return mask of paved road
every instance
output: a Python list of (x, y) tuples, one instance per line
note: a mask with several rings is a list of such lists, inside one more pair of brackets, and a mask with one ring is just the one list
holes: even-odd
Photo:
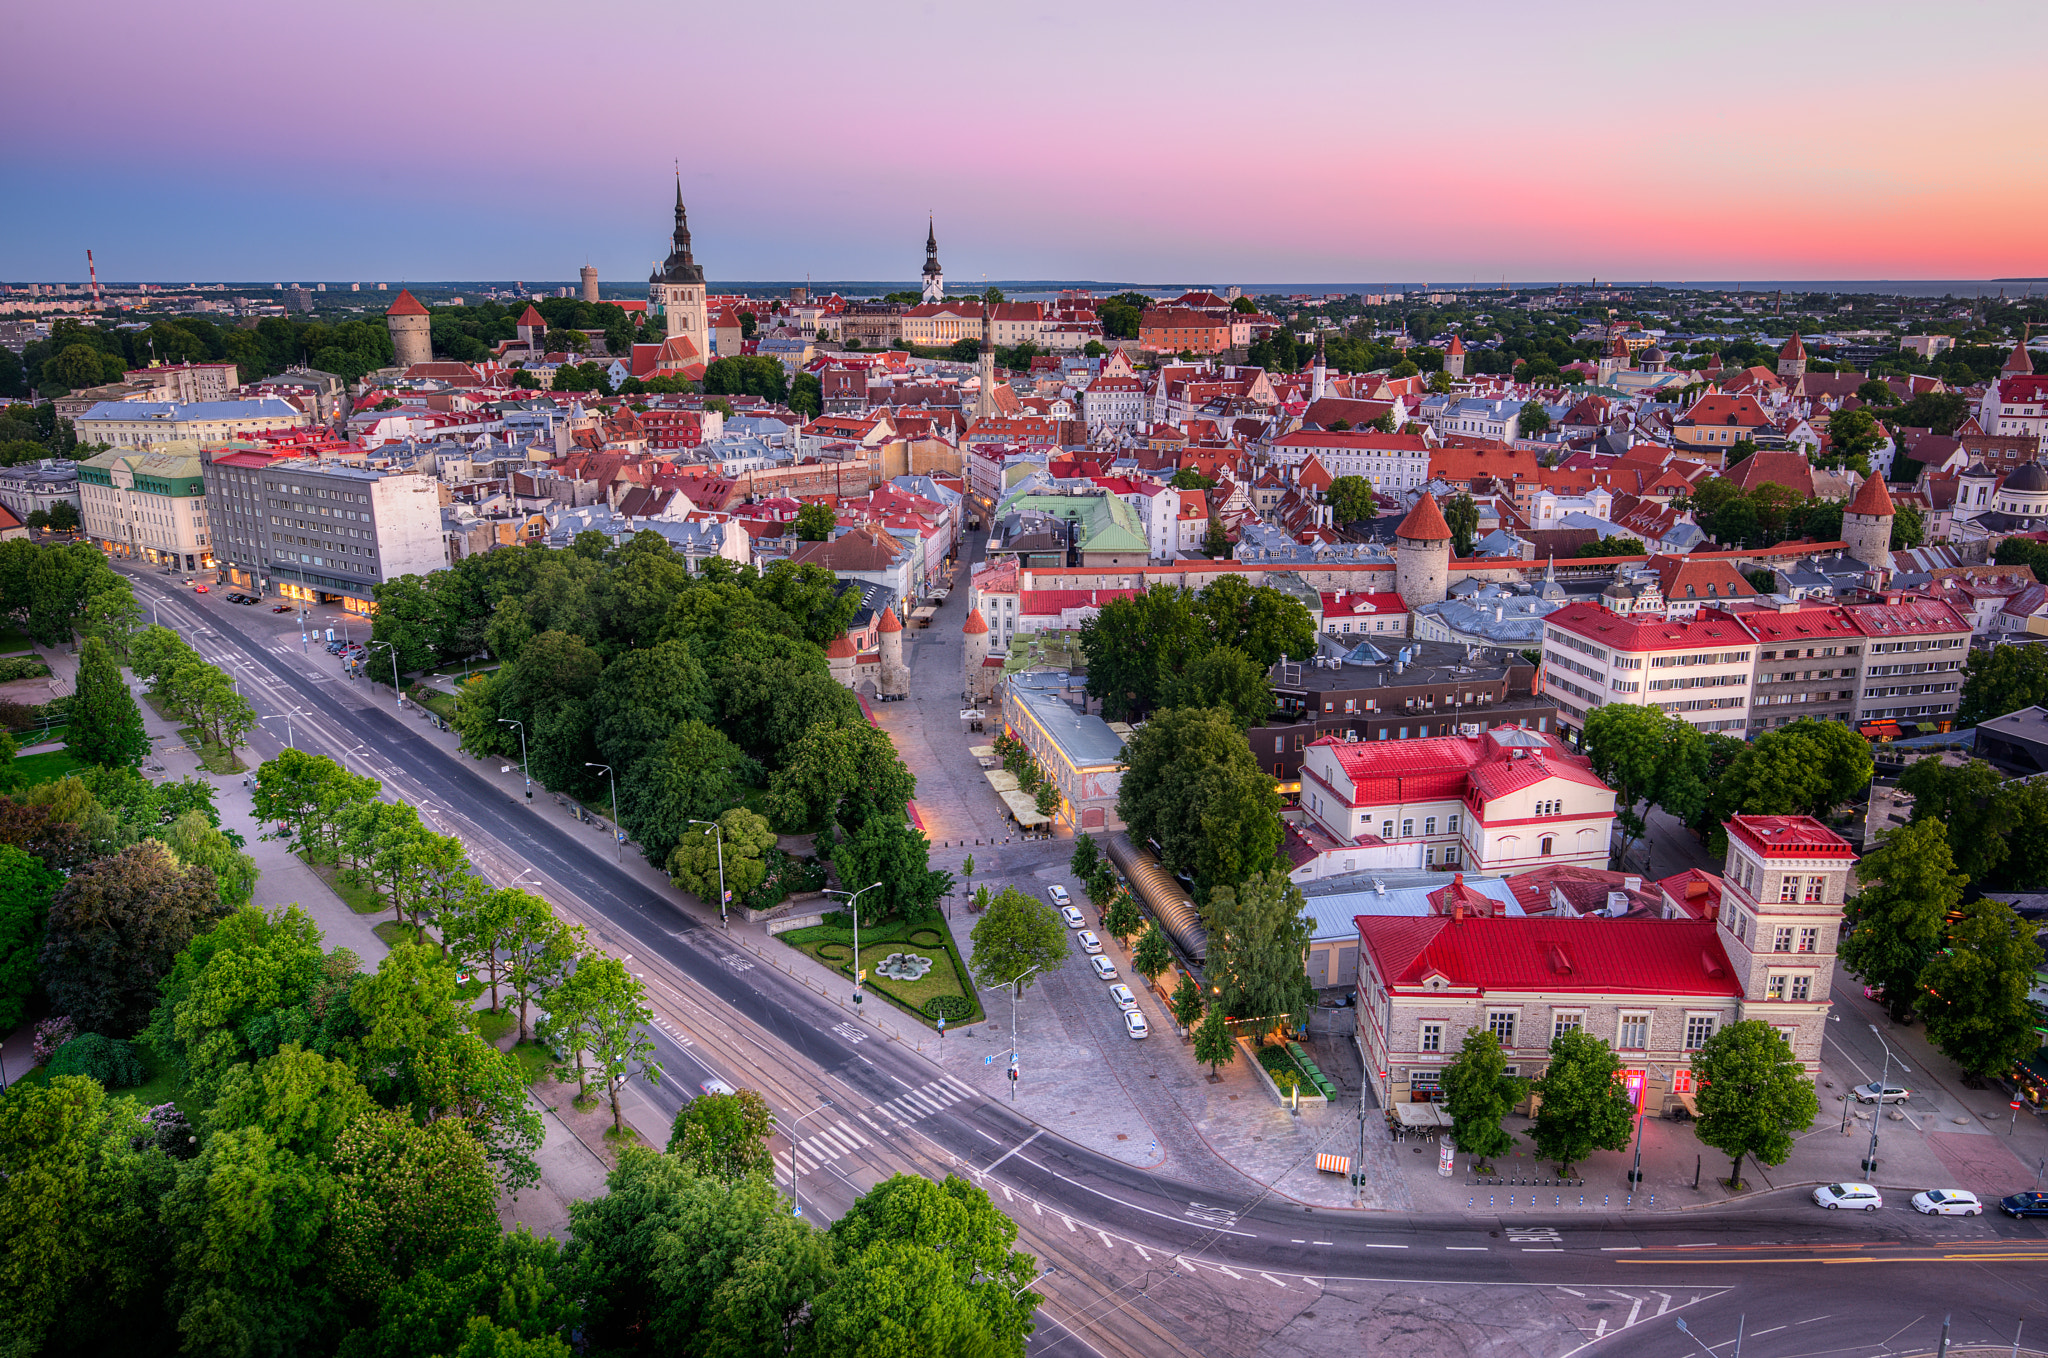
[[(1895, 1209), (1853, 1220), (1790, 1204), (1716, 1213), (1542, 1222), (1481, 1217), (1438, 1219), (1319, 1212), (1257, 1194), (1194, 1189), (1064, 1142), (940, 1075), (917, 1055), (846, 1019), (836, 1006), (732, 944), (701, 908), (617, 865), (604, 838), (541, 817), (493, 783), (479, 764), (450, 755), (371, 689), (316, 675), (273, 629), (284, 619), (190, 595), (143, 575), (137, 595), (238, 674), (264, 716), (300, 708), (292, 729), (298, 744), (345, 758), (466, 841), (478, 866), (498, 879), (533, 882), (649, 979), (667, 1074), (652, 1101), (665, 1118), (707, 1071), (763, 1090), (799, 1144), (776, 1141), (779, 1157), (795, 1156), (804, 1207), (830, 1216), (895, 1171), (971, 1174), (1018, 1220), (1023, 1244), (1056, 1272), (1038, 1285), (1048, 1298), (1034, 1353), (1314, 1354), (1396, 1343), (1404, 1354), (1568, 1354), (1595, 1342), (1603, 1354), (1697, 1354), (1668, 1321), (1681, 1312), (1716, 1346), (1731, 1346), (1737, 1315), (1747, 1315), (1751, 1358), (1837, 1353), (1891, 1354), (1931, 1348), (1942, 1313), (1958, 1315), (1957, 1342), (2008, 1342), (2022, 1317), (2048, 1332), (2048, 1232), (2037, 1222), (1925, 1220)], [(256, 739), (259, 758), (282, 746), (266, 733)]]

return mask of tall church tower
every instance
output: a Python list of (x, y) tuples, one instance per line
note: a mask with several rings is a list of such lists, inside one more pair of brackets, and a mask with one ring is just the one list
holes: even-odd
[(1735, 816), (1725, 823), (1729, 844), (1718, 923), (1720, 940), (1733, 968), (1733, 979), (1744, 988), (1738, 1016), (1744, 1020), (1762, 1020), (1779, 1029), (1810, 1074), (1818, 1070), (1848, 878), (1857, 856), (1848, 842), (1811, 816)]
[(991, 306), (985, 297), (982, 303), (982, 318), (983, 332), (978, 360), (979, 389), (974, 408), (974, 420), (978, 422), (998, 412), (994, 397), (995, 381), (995, 358), (992, 334), (994, 317)]
[(935, 224), (928, 221), (928, 235), (923, 273), (922, 302), (935, 303), (944, 301), (944, 284), (943, 271), (936, 254)]
[(690, 232), (677, 174), (672, 250), (665, 261), (657, 265), (650, 276), (650, 308), (665, 317), (667, 336), (686, 338), (694, 347), (699, 361), (708, 363), (711, 359), (708, 331), (704, 270), (692, 258)]
[(1318, 329), (1316, 344), (1316, 349), (1311, 374), (1310, 397), (1311, 402), (1321, 401), (1327, 393), (1327, 361), (1323, 333)]

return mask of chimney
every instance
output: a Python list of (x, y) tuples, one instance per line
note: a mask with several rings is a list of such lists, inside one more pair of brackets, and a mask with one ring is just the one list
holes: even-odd
[(1631, 874), (1624, 877), (1624, 887), (1630, 892), (1639, 891), (1643, 886), (1643, 877)]
[(1465, 909), (1464, 904), (1460, 903), (1455, 906), (1453, 915), (1454, 923), (1461, 923), (1465, 917)]

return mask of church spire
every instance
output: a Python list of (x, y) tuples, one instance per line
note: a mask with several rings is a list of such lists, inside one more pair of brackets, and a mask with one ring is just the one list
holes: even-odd
[(925, 303), (935, 303), (944, 301), (944, 286), (943, 271), (938, 259), (936, 249), (935, 222), (928, 218), (928, 233), (925, 262), (923, 268), (923, 285), (921, 301)]
[(679, 165), (676, 178), (672, 248), (666, 260), (655, 268), (649, 282), (689, 283), (702, 284), (704, 280), (702, 268), (693, 259), (686, 209), (681, 192)]

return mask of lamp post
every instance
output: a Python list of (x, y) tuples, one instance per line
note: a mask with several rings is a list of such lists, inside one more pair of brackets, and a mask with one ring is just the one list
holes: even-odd
[(1632, 1188), (1640, 1183), (1644, 1112), (1644, 1100), (1646, 1096), (1649, 1076), (1656, 1071), (1656, 1067), (1645, 1061), (1643, 1079), (1636, 1092), (1636, 1118), (1634, 1164), (1628, 1175), (1628, 1180)]
[[(1884, 1104), (1884, 1095), (1888, 1082), (1889, 1067), (1894, 1059), (1892, 1051), (1875, 1024), (1869, 1024), (1869, 1028), (1878, 1039), (1885, 1052), (1885, 1056), (1872, 1117), (1872, 1131), (1867, 1157), (1863, 1163), (1865, 1173), (1874, 1173), (1876, 1168), (1880, 1125)], [(1901, 1072), (1911, 1074), (1910, 1068), (1900, 1059)]]
[[(287, 740), (289, 748), (295, 749), (295, 737), (291, 723), (291, 717), (295, 715), (304, 716), (303, 710), (295, 706), (274, 715), (273, 720), (281, 716), (287, 727)], [(258, 717), (259, 722), (269, 719)]]
[[(1691, 1332), (1683, 1318), (1678, 1318), (1675, 1323), (1680, 1332), (1685, 1334), (1711, 1358), (1717, 1358), (1712, 1349)], [(1738, 1317), (1738, 1331), (1735, 1341), (1732, 1358), (1740, 1358), (1741, 1347), (1746, 1319), (1746, 1312)]]
[(622, 862), (622, 839), (619, 827), (616, 799), (616, 782), (610, 765), (586, 762), (586, 766), (600, 768), (606, 772), (610, 783), (613, 818), (612, 834), (615, 840), (615, 862)]
[(522, 772), (524, 780), (526, 800), (530, 803), (532, 799), (531, 787), (530, 766), (527, 759), (527, 748), (523, 722), (513, 719), (497, 719), (497, 724), (510, 724), (519, 729), (522, 752)]
[(1009, 1069), (1013, 1105), (1016, 1098), (1016, 1088), (1019, 1081), (1017, 1042), (1017, 1016), (1018, 988), (1023, 979), (1040, 968), (1035, 965), (1006, 984), (1011, 992), (1013, 1017), (1011, 1058)]
[[(341, 760), (344, 772), (348, 771), (347, 762), (350, 755), (365, 753), (367, 748), (365, 744), (359, 744), (355, 747), (342, 753)], [(365, 762), (366, 776), (368, 772), (367, 758)]]
[(842, 890), (828, 889), (823, 893), (828, 895), (845, 896), (848, 900), (850, 913), (852, 917), (854, 934), (853, 957), (856, 984), (852, 999), (857, 1007), (863, 1003), (862, 988), (865, 972), (860, 963), (860, 953), (858, 937), (859, 927), (857, 904), (859, 897), (880, 885), (878, 881), (851, 893)]
[(396, 705), (402, 708), (404, 704), (404, 699), (395, 644), (388, 642), (371, 642), (371, 649), (381, 646), (389, 650), (393, 666)]
[[(728, 893), (725, 886), (722, 855), (722, 827), (715, 822), (694, 819), (689, 822), (694, 825), (704, 825), (710, 827), (716, 835), (719, 883), (719, 900), (722, 928), (728, 928), (727, 915)], [(856, 917), (856, 946), (855, 957), (858, 958), (857, 939), (857, 915)]]
[(794, 1128), (806, 1119), (834, 1106), (830, 1100), (825, 1100), (817, 1107), (793, 1120), (790, 1125), (791, 1155), (791, 1188), (794, 1207), (793, 1216), (801, 1217), (802, 1213), (799, 1191), (797, 1187), (797, 1142), (794, 1133)]

